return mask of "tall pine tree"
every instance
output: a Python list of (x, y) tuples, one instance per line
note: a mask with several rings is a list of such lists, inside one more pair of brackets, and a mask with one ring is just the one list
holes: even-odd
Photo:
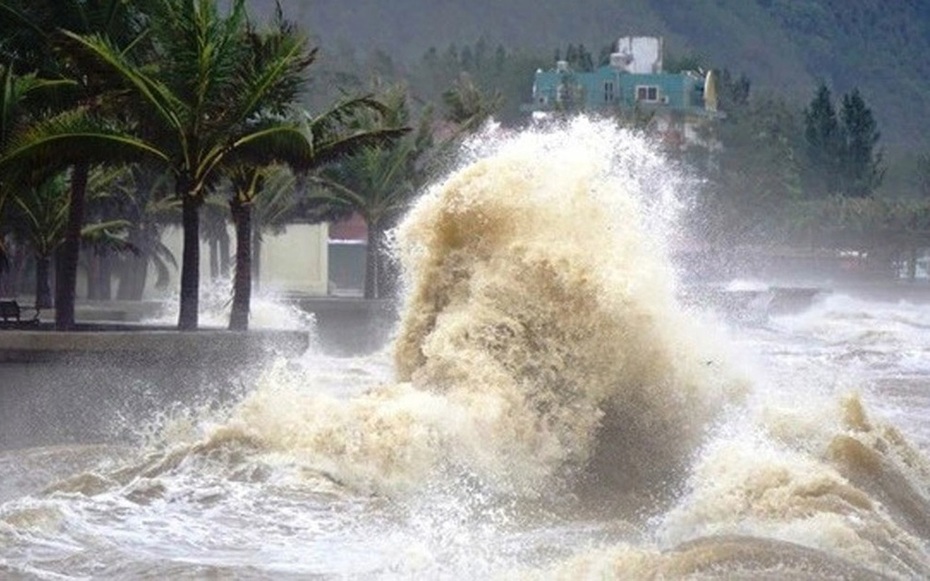
[(806, 150), (805, 187), (809, 197), (818, 198), (834, 194), (840, 191), (842, 164), (843, 137), (833, 104), (831, 92), (825, 83), (821, 83), (812, 101), (804, 113)]
[(884, 174), (881, 151), (876, 149), (880, 136), (875, 119), (857, 89), (843, 96), (841, 109), (838, 116), (833, 104), (830, 91), (822, 82), (805, 113), (805, 130), (806, 152), (805, 185), (809, 197), (816, 198), (833, 195), (858, 198), (871, 196), (880, 184)]
[(877, 143), (881, 136), (871, 111), (862, 98), (857, 88), (852, 93), (844, 95), (841, 113), (845, 140), (842, 159), (842, 192), (845, 197), (869, 197), (881, 183), (884, 175), (882, 164), (882, 151), (876, 151)]

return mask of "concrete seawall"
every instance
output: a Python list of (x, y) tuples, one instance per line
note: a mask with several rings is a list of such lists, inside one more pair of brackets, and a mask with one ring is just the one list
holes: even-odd
[[(139, 431), (156, 419), (193, 408), (218, 408), (238, 400), (253, 387), (270, 360), (278, 356), (297, 357), (312, 348), (334, 356), (353, 356), (380, 350), (390, 338), (397, 318), (392, 302), (355, 299), (292, 299), (288, 300), (315, 316), (315, 329), (307, 331), (256, 329), (247, 332), (207, 329), (181, 333), (171, 327), (143, 325), (136, 322), (152, 305), (84, 305), (79, 311), (79, 331), (64, 333), (54, 331), (49, 322), (43, 322), (39, 329), (0, 330), (0, 449), (79, 442), (126, 442), (138, 437)], [(43, 321), (52, 320), (43, 311)]]
[(60, 332), (52, 330), (0, 330), (0, 362), (44, 362), (75, 359), (83, 357), (98, 360), (113, 360), (125, 364), (136, 363), (175, 364), (182, 365), (209, 362), (248, 362), (265, 358), (268, 354), (279, 353), (285, 356), (295, 356), (305, 352), (309, 345), (309, 333), (302, 331), (275, 331), (261, 330), (239, 333), (220, 330), (201, 330), (183, 333), (174, 330), (136, 325), (94, 324), (73, 332)]
[[(316, 323), (310, 334), (310, 344), (329, 354), (339, 356), (351, 356), (369, 353), (383, 347), (390, 339), (398, 318), (396, 302), (391, 300), (371, 300), (349, 297), (314, 297), (285, 295), (277, 298), (277, 303), (293, 306), (312, 315)], [(161, 315), (165, 304), (157, 301), (101, 301), (80, 303), (76, 309), (76, 318), (85, 330), (102, 331), (115, 331), (130, 330)], [(117, 346), (102, 337), (75, 347), (81, 350), (95, 350), (98, 343), (107, 348)], [(42, 310), (41, 317), (43, 330), (51, 329), (55, 316), (54, 309)], [(260, 329), (253, 324), (249, 334), (253, 343), (261, 333), (281, 335), (284, 331)], [(174, 332), (174, 326), (164, 324), (154, 325), (146, 324), (145, 328), (151, 331)], [(64, 346), (69, 340), (51, 338), (40, 340)], [(162, 340), (154, 336), (142, 339), (158, 347)], [(202, 329), (196, 333), (222, 333), (222, 329)], [(235, 339), (220, 339), (228, 343), (235, 343)], [(0, 352), (5, 347), (0, 343)]]
[(0, 449), (79, 442), (124, 442), (136, 438), (143, 426), (178, 409), (222, 406), (236, 399), (252, 386), (270, 359), (278, 355), (295, 356), (307, 350), (309, 340), (307, 332), (280, 332), (260, 331), (245, 333), (211, 330), (183, 333), (178, 331), (124, 328), (120, 330), (86, 330), (67, 333), (40, 330), (20, 331), (0, 330)]

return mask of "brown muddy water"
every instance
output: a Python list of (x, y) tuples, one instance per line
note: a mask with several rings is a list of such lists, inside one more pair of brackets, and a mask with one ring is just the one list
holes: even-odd
[[(710, 309), (679, 305), (676, 275), (665, 255), (676, 234), (686, 188), (646, 141), (582, 118), (560, 129), (491, 137), (473, 143), (461, 167), (422, 196), (397, 231), (392, 245), (407, 275), (401, 321), (384, 350), (360, 357), (336, 357), (314, 347), (301, 357), (272, 359), (240, 382), (182, 388), (173, 402), (142, 405), (118, 392), (73, 405), (72, 414), (92, 414), (90, 437), (48, 437), (39, 446), (23, 440), (0, 453), (0, 578), (65, 578), (634, 579), (917, 579), (930, 577), (930, 310), (907, 301), (862, 299), (835, 292), (800, 312), (735, 323)], [(161, 393), (179, 388), (155, 376), (136, 388)], [(24, 367), (2, 377), (5, 390), (31, 371)]]

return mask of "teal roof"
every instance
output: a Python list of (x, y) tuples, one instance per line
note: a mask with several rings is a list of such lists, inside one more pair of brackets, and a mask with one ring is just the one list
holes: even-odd
[(538, 71), (534, 78), (532, 110), (547, 110), (555, 108), (561, 103), (566, 106), (594, 109), (609, 107), (631, 108), (635, 106), (659, 108), (695, 112), (704, 110), (704, 79), (694, 72), (641, 74), (624, 72), (609, 66), (604, 66), (590, 72), (580, 72), (569, 70)]

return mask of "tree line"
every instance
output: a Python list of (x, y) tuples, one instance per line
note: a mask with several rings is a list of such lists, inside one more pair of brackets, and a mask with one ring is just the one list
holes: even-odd
[[(308, 105), (307, 88), (320, 54), (304, 33), (279, 10), (271, 22), (259, 23), (248, 11), (246, 1), (186, 0), (0, 0), (0, 290), (28, 268), (34, 272), (37, 307), (54, 307), (56, 329), (73, 330), (77, 270), (85, 269), (91, 298), (110, 298), (113, 274), (120, 282), (118, 297), (139, 299), (150, 264), (164, 283), (169, 268), (180, 267), (179, 330), (199, 327), (201, 240), (210, 241), (211, 273), (233, 272), (230, 329), (247, 329), (255, 253), (262, 227), (296, 221), (320, 221), (358, 211), (368, 223), (370, 263), (365, 296), (379, 296), (382, 235), (426, 176), (433, 158), (489, 114), (479, 89), (464, 76), (443, 93), (448, 115), (435, 116), (429, 107), (413, 107), (406, 87), (374, 82)], [(173, 225), (181, 227), (184, 242), (179, 262), (160, 242), (164, 228)], [(229, 240), (226, 224), (231, 222), (235, 235)]]
[[(359, 213), (368, 225), (365, 297), (380, 297), (392, 289), (390, 265), (382, 260), (384, 235), (463, 138), (491, 116), (512, 127), (529, 122), (520, 107), (527, 101), (535, 69), (554, 66), (551, 58), (480, 39), (473, 44), (431, 48), (414, 64), (397, 63), (386, 53), (357, 54), (350, 45), (318, 49), (280, 10), (268, 23), (255, 20), (244, 1), (188, 0), (0, 0), (0, 292), (28, 271), (34, 277), (37, 304), (55, 307), (57, 328), (73, 329), (77, 269), (85, 269), (90, 298), (110, 298), (112, 279), (118, 280), (117, 298), (140, 298), (150, 267), (163, 284), (171, 268), (181, 269), (179, 329), (198, 327), (201, 240), (208, 242), (211, 277), (233, 273), (231, 329), (246, 329), (263, 231), (298, 221), (317, 222)], [(855, 246), (897, 255), (926, 246), (926, 201), (901, 201), (879, 193), (885, 171), (877, 123), (858, 89), (836, 100), (824, 83), (805, 108), (772, 93), (757, 93), (746, 76), (719, 71), (722, 120), (705, 128), (718, 146), (669, 151), (703, 178), (695, 224), (717, 248), (788, 241), (835, 248)], [(556, 55), (588, 68), (595, 59), (583, 45), (572, 45)], [(173, 256), (160, 240), (169, 225), (182, 228), (182, 256)], [(652, 119), (616, 112), (616, 121), (649, 132)], [(702, 58), (669, 56), (669, 66), (700, 70)], [(930, 154), (922, 179), (930, 185)]]
[[(896, 277), (906, 268), (906, 274), (914, 278), (921, 251), (930, 245), (930, 188), (901, 192), (882, 188), (887, 171), (878, 123), (858, 88), (836, 98), (826, 83), (817, 85), (809, 102), (803, 107), (773, 93), (754, 94), (749, 79), (723, 71), (720, 77), (720, 102), (726, 116), (714, 128), (720, 147), (712, 152), (692, 152), (692, 162), (707, 179), (701, 191), (695, 218), (715, 249), (724, 254), (740, 247), (770, 248), (777, 247), (835, 256), (840, 252), (854, 255), (868, 274)], [(924, 173), (930, 169), (926, 159), (922, 165)]]

